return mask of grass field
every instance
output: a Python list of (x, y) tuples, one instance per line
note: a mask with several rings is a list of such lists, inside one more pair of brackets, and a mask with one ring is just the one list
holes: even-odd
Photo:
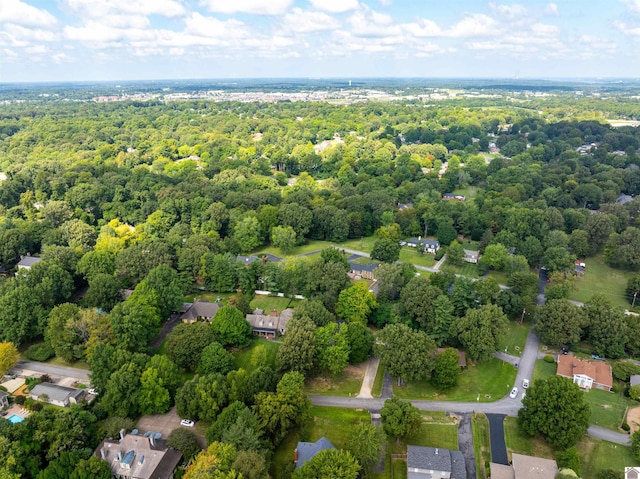
[(220, 297), (220, 304), (223, 305), (227, 304), (229, 298), (238, 294), (236, 293), (220, 293), (204, 291), (196, 291), (198, 292), (191, 293), (185, 296), (184, 302), (191, 303), (196, 299), (205, 301), (216, 302), (217, 298)]
[(459, 266), (450, 264), (448, 260), (441, 266), (441, 270), (465, 276), (469, 278), (479, 278), (477, 265), (469, 263), (465, 263)]
[(581, 302), (587, 302), (595, 293), (602, 293), (615, 305), (627, 309), (631, 307), (625, 296), (625, 290), (628, 278), (634, 273), (621, 271), (610, 267), (605, 263), (602, 254), (585, 260), (587, 266), (584, 276), (577, 278), (575, 282), (576, 290), (570, 293), (569, 299)]
[(289, 477), (285, 473), (289, 464), (293, 464), (294, 458), (294, 454), (299, 438), (297, 431), (290, 432), (280, 445), (276, 449), (274, 453), (270, 469), (270, 475), (275, 478), (282, 477)]
[(269, 366), (275, 369), (275, 363), (277, 351), (280, 345), (281, 344), (264, 339), (253, 338), (249, 347), (240, 350), (233, 353), (234, 359), (234, 364), (238, 369), (242, 368), (249, 372), (253, 371), (255, 369), (251, 364), (251, 360), (253, 352), (260, 344), (266, 348), (267, 355), (267, 359), (265, 363), (258, 365), (261, 366)]
[(268, 315), (274, 308), (279, 314), (285, 309), (289, 307), (293, 308), (301, 302), (295, 299), (285, 298), (276, 296), (258, 295), (254, 295), (254, 296), (250, 303), (251, 309), (262, 309)]
[(632, 455), (630, 448), (608, 442), (588, 437), (580, 441), (576, 446), (580, 454), (581, 460), (581, 473), (583, 479), (597, 479), (597, 473), (603, 469), (613, 469), (619, 473), (619, 477), (623, 477), (624, 469), (625, 466), (640, 466), (640, 461)]
[(506, 272), (498, 271), (489, 271), (489, 276), (494, 278), (498, 283), (499, 284), (503, 285), (507, 285), (508, 283), (508, 275)]
[(435, 447), (458, 450), (457, 425), (454, 419), (446, 416), (444, 412), (422, 412), (423, 422), (420, 429), (417, 433), (402, 440), (389, 439), (387, 443), (387, 451), (391, 454), (406, 454), (407, 450), (407, 444), (416, 446)]
[(515, 356), (520, 356), (524, 349), (528, 332), (530, 328), (529, 324), (510, 321), (508, 329), (501, 334), (499, 341), (498, 350), (504, 352), (506, 348), (506, 353)]
[(538, 379), (544, 380), (552, 376), (556, 375), (557, 367), (557, 363), (548, 363), (541, 359), (535, 361), (535, 366), (533, 376), (534, 381)]
[(356, 396), (360, 391), (365, 371), (365, 366), (348, 366), (341, 374), (334, 376), (321, 376), (309, 379), (305, 383), (305, 392), (308, 394), (337, 396), (344, 396), (349, 397)]
[(591, 407), (590, 424), (595, 425), (619, 432), (619, 428), (625, 416), (627, 406), (633, 406), (638, 404), (635, 401), (625, 398), (622, 394), (595, 389), (591, 389), (590, 391), (585, 393), (585, 400)]
[(460, 401), (477, 401), (479, 396), (479, 402), (490, 402), (498, 400), (508, 394), (514, 383), (516, 375), (516, 368), (495, 358), (488, 361), (469, 366), (461, 373), (458, 386), (446, 392), (439, 391), (426, 381), (409, 383), (402, 387), (394, 386), (394, 394), (401, 399), (418, 399)]
[(436, 263), (435, 256), (430, 254), (420, 254), (415, 248), (405, 247), (401, 247), (399, 259), (401, 262), (406, 263), (415, 264), (421, 266), (429, 267), (433, 267)]
[(482, 472), (485, 462), (491, 462), (491, 454), (489, 428), (488, 420), (485, 414), (481, 413), (474, 413), (472, 416), (472, 425), (474, 445), (474, 452), (476, 463), (477, 474), (478, 478), (483, 478)]
[(286, 256), (295, 256), (310, 253), (334, 246), (330, 242), (315, 240), (310, 240), (308, 243), (295, 247), (286, 255), (277, 247), (269, 246), (257, 250), (251, 253), (255, 255), (266, 254), (271, 254), (282, 258)]
[(58, 357), (54, 357), (46, 361), (47, 364), (58, 366), (62, 366), (75, 368), (89, 370), (90, 368), (88, 364), (83, 361), (77, 361), (69, 363)]
[(379, 365), (376, 374), (372, 388), (371, 394), (374, 398), (378, 398), (381, 396), (382, 392), (384, 377), (385, 372), (385, 368)]
[(346, 248), (365, 252), (370, 253), (376, 240), (374, 236), (364, 237), (360, 239), (354, 239), (346, 241), (342, 243), (337, 244), (333, 245), (338, 248)]
[(517, 418), (511, 417), (507, 417), (504, 422), (505, 440), (509, 456), (513, 453), (517, 453), (532, 456), (553, 459), (555, 458), (552, 448), (540, 437), (530, 437), (520, 431), (517, 422)]

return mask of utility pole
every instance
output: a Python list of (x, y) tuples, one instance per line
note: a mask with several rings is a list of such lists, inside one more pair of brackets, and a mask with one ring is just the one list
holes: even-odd
[(524, 319), (524, 316), (526, 312), (526, 310), (527, 309), (523, 308), (523, 312), (521, 318), (520, 324), (522, 324)]
[(632, 308), (634, 308), (637, 294), (638, 294), (638, 291), (635, 291), (633, 297)]

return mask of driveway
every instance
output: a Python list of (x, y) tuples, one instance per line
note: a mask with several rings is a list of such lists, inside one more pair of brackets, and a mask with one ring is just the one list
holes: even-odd
[(476, 478), (476, 467), (473, 436), (471, 420), (471, 414), (465, 413), (467, 414), (460, 414), (460, 421), (458, 427), (458, 447), (464, 456), (467, 474), (467, 478)]
[(487, 414), (490, 428), (491, 462), (498, 464), (509, 465), (504, 432), (504, 423), (505, 415), (495, 414)]
[(370, 358), (367, 362), (367, 366), (364, 378), (362, 383), (360, 393), (356, 396), (359, 398), (373, 398), (371, 392), (375, 379), (380, 359), (378, 358)]
[(89, 370), (61, 366), (57, 366), (38, 362), (20, 360), (13, 369), (16, 370), (24, 370), (31, 371), (52, 376), (67, 377), (77, 379), (83, 381), (88, 381), (90, 372)]
[[(175, 407), (165, 414), (146, 415), (141, 417), (136, 426), (141, 432), (153, 431), (153, 432), (160, 432), (165, 440), (172, 431), (180, 426), (181, 418), (177, 415)], [(195, 428), (188, 428), (193, 430)]]

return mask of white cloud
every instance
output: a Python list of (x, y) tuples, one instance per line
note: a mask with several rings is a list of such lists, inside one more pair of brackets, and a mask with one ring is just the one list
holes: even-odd
[(500, 29), (499, 24), (492, 18), (484, 14), (469, 14), (445, 32), (447, 36), (456, 37), (465, 37), (490, 36), (498, 34)]
[(511, 20), (522, 17), (527, 15), (527, 9), (522, 5), (518, 4), (508, 5), (491, 2), (490, 1), (489, 6), (496, 14)]
[(381, 5), (384, 6), (391, 6), (393, 2), (393, 0), (379, 0)]
[(137, 15), (159, 15), (171, 18), (184, 15), (187, 12), (184, 6), (180, 1), (174, 0), (65, 0), (66, 6), (75, 13), (87, 18), (100, 18), (106, 15), (116, 15), (120, 14)]
[(66, 26), (64, 29), (64, 34), (67, 39), (85, 42), (92, 42), (99, 43), (112, 42), (124, 40), (151, 40), (154, 35), (153, 31), (144, 29), (128, 28), (116, 28), (105, 25), (95, 21), (91, 20), (81, 27), (76, 27)]
[(403, 26), (406, 31), (410, 34), (417, 37), (433, 37), (442, 36), (443, 33), (441, 28), (433, 21), (428, 19), (420, 18), (414, 22), (407, 24)]
[(558, 15), (559, 13), (559, 9), (557, 4), (555, 3), (548, 3), (543, 11), (544, 14), (549, 15)]
[(640, 27), (636, 26), (632, 26), (622, 22), (616, 22), (614, 26), (624, 33), (628, 35), (636, 36), (640, 36)]
[(228, 14), (239, 13), (245, 13), (263, 15), (279, 15), (285, 13), (287, 9), (291, 6), (294, 0), (201, 0), (200, 4), (204, 6), (210, 11)]
[(58, 39), (58, 35), (52, 31), (35, 28), (26, 28), (22, 26), (9, 23), (5, 25), (4, 31), (13, 36), (14, 38), (28, 41), (47, 42), (52, 42)]
[(248, 36), (248, 32), (244, 23), (233, 19), (222, 21), (213, 17), (206, 17), (196, 12), (185, 20), (186, 31), (191, 34), (198, 36), (208, 37), (229, 38), (242, 38)]
[(343, 13), (348, 11), (357, 9), (359, 6), (358, 0), (310, 0), (311, 5), (317, 9), (320, 10), (332, 13)]
[(25, 3), (19, 0), (2, 0), (0, 3), (0, 22), (10, 22), (16, 24), (32, 26), (51, 27), (57, 25), (57, 19), (45, 9), (40, 9)]
[(640, 0), (622, 0), (622, 4), (623, 2), (627, 7), (629, 11), (636, 13), (640, 13)]
[(531, 26), (531, 30), (533, 34), (537, 37), (555, 37), (559, 33), (559, 29), (557, 26), (548, 24), (536, 23)]
[(401, 34), (401, 30), (400, 26), (394, 23), (392, 17), (386, 14), (377, 12), (367, 7), (355, 12), (350, 16), (348, 20), (352, 27), (351, 33), (356, 36), (363, 37), (382, 37)]
[(297, 33), (309, 33), (321, 31), (332, 30), (340, 27), (340, 22), (326, 13), (313, 11), (305, 11), (299, 8), (294, 8), (292, 12), (285, 15), (284, 18), (284, 27), (290, 31)]

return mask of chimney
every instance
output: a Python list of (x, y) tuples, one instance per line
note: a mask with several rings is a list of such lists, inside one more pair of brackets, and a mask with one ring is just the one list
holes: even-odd
[(298, 452), (297, 447), (294, 451), (294, 463), (297, 467), (298, 457)]
[(150, 435), (149, 438), (150, 443), (151, 447), (155, 448), (156, 446), (154, 435)]
[(278, 315), (278, 314), (276, 309), (272, 309), (270, 313), (270, 316), (275, 317), (279, 316)]
[(124, 428), (120, 430), (120, 441), (122, 441), (123, 440), (125, 436), (126, 431)]
[(102, 460), (105, 460), (107, 456), (107, 451), (103, 448), (101, 448), (100, 452)]

